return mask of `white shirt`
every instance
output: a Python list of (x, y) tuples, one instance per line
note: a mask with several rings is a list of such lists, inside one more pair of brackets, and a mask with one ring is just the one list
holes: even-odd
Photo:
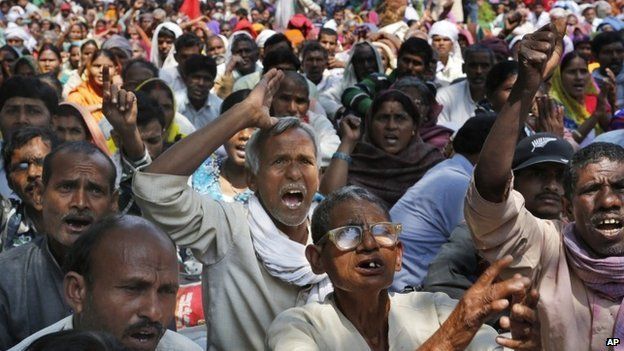
[(172, 90), (176, 96), (176, 98), (183, 93), (186, 94), (186, 86), (180, 74), (178, 67), (170, 67), (164, 68), (159, 71), (159, 78), (169, 85)]
[(462, 66), (464, 61), (461, 58), (451, 54), (449, 57), (446, 65), (442, 64), (441, 61), (438, 61), (437, 66), (436, 81), (441, 87), (445, 87), (451, 84), (455, 80), (459, 78), (465, 77)]
[(472, 98), (467, 80), (462, 81), (440, 89), (437, 93), (436, 98), (437, 102), (443, 106), (443, 109), (438, 118), (438, 124), (452, 129), (456, 131), (470, 118), (474, 116), (477, 104)]
[[(161, 338), (156, 348), (156, 351), (176, 351), (180, 350), (197, 351), (203, 350), (201, 347), (186, 337), (174, 332), (170, 330), (166, 330), (165, 334)], [(41, 337), (53, 333), (66, 330), (73, 330), (73, 315), (70, 315), (30, 336), (9, 350), (10, 351), (22, 351), (28, 348), (28, 346)]]
[(188, 119), (197, 130), (201, 128), (217, 118), (220, 114), (222, 100), (211, 92), (208, 96), (204, 105), (198, 110), (195, 109), (190, 102), (187, 95), (182, 96), (178, 101), (178, 111)]

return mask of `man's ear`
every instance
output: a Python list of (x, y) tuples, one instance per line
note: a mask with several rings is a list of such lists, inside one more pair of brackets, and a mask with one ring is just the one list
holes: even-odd
[(111, 201), (110, 208), (111, 213), (117, 213), (119, 210), (119, 205), (118, 207), (119, 201), (119, 189), (115, 189), (112, 195)]
[(402, 256), (404, 251), (403, 249), (402, 242), (398, 241), (396, 245), (396, 253), (395, 272), (397, 272), (401, 270), (402, 266)]
[(64, 280), (64, 291), (65, 299), (72, 309), (75, 314), (79, 314), (84, 310), (87, 299), (87, 287), (85, 278), (81, 275), (75, 272), (71, 271), (65, 275)]
[(322, 264), (321, 259), (321, 248), (313, 244), (311, 244), (306, 247), (305, 251), (306, 257), (311, 266), (312, 270), (315, 274), (322, 274), (326, 272)]
[(564, 195), (562, 199), (563, 203), (563, 211), (562, 215), (566, 217), (570, 222), (574, 221), (574, 215), (572, 202)]
[(257, 191), (257, 177), (250, 171), (252, 170), (248, 170), (246, 173), (246, 177), (248, 188), (255, 192)]

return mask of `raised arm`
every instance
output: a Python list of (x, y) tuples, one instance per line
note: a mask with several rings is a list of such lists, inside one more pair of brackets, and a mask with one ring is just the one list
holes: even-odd
[(532, 101), (543, 79), (548, 78), (559, 63), (563, 50), (563, 37), (565, 26), (565, 20), (555, 22), (543, 27), (536, 32), (526, 36), (520, 44), (519, 57), (520, 68), (517, 80), (513, 87), (508, 100), (501, 110), (481, 152), (479, 161), (475, 169), (475, 185), (480, 195), (485, 199), (491, 202), (499, 203), (503, 201), (509, 178), (515, 148), (519, 133), (525, 122), (531, 107)]
[(250, 127), (266, 128), (276, 123), (276, 119), (269, 116), (269, 108), (272, 97), (276, 90), (283, 75), (280, 71), (273, 69), (265, 74), (261, 81), (245, 100), (237, 104), (212, 122), (176, 143), (148, 166), (144, 171), (151, 173), (189, 176), (216, 150), (240, 130)]
[(361, 121), (358, 117), (351, 115), (347, 115), (342, 120), (340, 124), (342, 141), (338, 148), (325, 172), (321, 182), (319, 190), (322, 194), (327, 195), (339, 188), (347, 184), (348, 173), (350, 161), (350, 156), (354, 149), (356, 144), (360, 137), (360, 125)]

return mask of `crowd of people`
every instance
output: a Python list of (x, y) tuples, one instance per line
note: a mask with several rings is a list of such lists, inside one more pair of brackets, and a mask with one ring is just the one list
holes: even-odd
[(0, 350), (585, 350), (624, 349), (624, 84), (624, 1), (616, 0), (387, 0), (121, 0), (0, 0)]

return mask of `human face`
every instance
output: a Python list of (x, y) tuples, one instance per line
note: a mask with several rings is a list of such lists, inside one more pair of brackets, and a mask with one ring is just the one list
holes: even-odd
[(88, 45), (87, 45), (82, 48), (81, 57), (81, 63), (84, 65), (88, 63), (93, 55), (97, 50), (97, 46), (90, 44)]
[(400, 77), (409, 76), (413, 76), (422, 77), (422, 75), (425, 71), (427, 67), (426, 67), (424, 59), (422, 57), (412, 54), (404, 53), (398, 58), (397, 65), (397, 75)]
[(179, 287), (177, 269), (177, 262), (174, 247), (162, 234), (156, 234), (153, 228), (137, 227), (133, 228), (120, 228), (109, 234), (106, 241), (99, 244), (92, 253), (91, 284), (85, 283), (86, 287), (84, 300), (74, 307), (78, 328), (82, 330), (96, 330), (108, 332), (114, 336), (129, 350), (155, 350), (160, 340), (174, 316), (176, 296)]
[(209, 92), (212, 87), (214, 83), (214, 78), (209, 72), (205, 71), (197, 71), (192, 73), (185, 78), (185, 82), (187, 87), (187, 93), (189, 98), (193, 100), (200, 101), (205, 101), (209, 94)]
[(493, 57), (485, 52), (477, 52), (466, 56), (465, 63), (463, 69), (466, 74), (468, 82), (471, 86), (484, 87), (487, 75), (491, 68), (493, 63)]
[(564, 165), (555, 163), (540, 163), (514, 172), (514, 189), (521, 193), (525, 200), (525, 206), (534, 216), (544, 219), (560, 219), (562, 211), (564, 190), (562, 184)]
[(408, 114), (400, 103), (396, 101), (388, 101), (383, 103), (381, 107), (373, 117), (371, 121), (370, 132), (370, 136), (374, 144), (389, 154), (397, 154), (402, 151), (408, 146), (415, 131), (415, 127), (413, 119)]
[(153, 99), (158, 102), (164, 113), (165, 119), (166, 128), (165, 129), (169, 127), (174, 119), (175, 115), (175, 108), (173, 100), (171, 95), (167, 90), (160, 88), (152, 89), (149, 94)]
[(561, 71), (561, 82), (564, 90), (577, 101), (583, 101), (585, 94), (585, 89), (588, 83), (590, 76), (586, 63), (583, 59), (577, 57), (569, 61), (567, 66)]
[(511, 90), (517, 79), (517, 75), (514, 74), (508, 77), (499, 87), (499, 88), (490, 95), (486, 96), (492, 105), (494, 111), (499, 112), (502, 108), (506, 101), (508, 100)]
[(361, 45), (357, 47), (356, 51), (353, 56), (352, 61), (358, 82), (364, 79), (373, 73), (377, 72), (378, 68), (375, 53), (371, 47), (367, 45)]
[(170, 51), (173, 46), (174, 40), (175, 39), (168, 36), (160, 35), (159, 35), (157, 40), (158, 44), (158, 50), (161, 60), (165, 58)]
[(51, 173), (48, 183), (44, 185), (42, 202), (43, 206), (42, 214), (45, 232), (53, 241), (52, 246), (69, 248), (81, 234), (87, 230), (94, 222), (117, 210), (117, 192), (109, 186), (109, 177), (114, 170), (104, 155), (98, 154), (85, 155), (68, 152), (57, 153), (52, 161), (51, 168)]
[(447, 57), (450, 53), (453, 47), (453, 43), (451, 38), (438, 35), (433, 35), (432, 40), (432, 49), (436, 51), (440, 57)]
[(247, 142), (253, 133), (255, 128), (247, 128), (238, 132), (224, 144), (225, 149), (229, 159), (233, 160), (236, 165), (240, 167), (245, 167), (245, 147)]
[(300, 86), (290, 79), (284, 79), (281, 84), (273, 99), (271, 107), (273, 115), (277, 117), (296, 116), (301, 119), (304, 119), (307, 114), (309, 107), (309, 97), (305, 87)]
[(231, 26), (228, 24), (222, 24), (220, 30), (222, 35), (223, 35), (227, 38), (229, 38), (231, 36), (232, 32)]
[(43, 161), (46, 155), (51, 152), (51, 148), (49, 144), (43, 141), (41, 137), (37, 137), (32, 139), (20, 148), (14, 150), (8, 166), (9, 184), (23, 202), (28, 206), (40, 210), (40, 206), (39, 202), (35, 200), (35, 192), (40, 184), (38, 184), (41, 180)]
[(256, 47), (249, 41), (245, 40), (239, 40), (236, 45), (232, 50), (232, 55), (239, 55), (243, 59), (242, 62), (237, 63), (236, 68), (241, 74), (248, 74), (254, 72), (256, 62), (258, 58), (258, 51)]
[(116, 73), (116, 68), (114, 63), (111, 59), (104, 55), (99, 55), (89, 66), (90, 79), (92, 83), (101, 88), (103, 84), (103, 71), (104, 67), (108, 67), (111, 76), (114, 76)]
[(604, 73), (606, 68), (610, 68), (616, 76), (618, 75), (622, 68), (622, 63), (624, 59), (624, 45), (620, 42), (616, 42), (603, 46), (599, 51), (597, 59), (600, 65), (600, 70)]
[(186, 60), (191, 56), (193, 55), (200, 54), (200, 47), (198, 46), (193, 46), (191, 47), (187, 47), (183, 48), (178, 52), (176, 52), (175, 57), (175, 58), (179, 65), (183, 65)]
[(83, 141), (87, 140), (87, 132), (84, 124), (78, 117), (71, 115), (55, 115), (52, 120), (52, 125), (55, 132), (58, 138), (63, 142)]
[(213, 37), (209, 40), (208, 44), (207, 51), (208, 56), (214, 57), (225, 54), (225, 48), (222, 40), (218, 37)]
[(153, 120), (143, 126), (138, 126), (139, 133), (149, 153), (151, 158), (154, 159), (162, 153), (163, 149), (163, 136), (164, 132), (163, 128), (157, 120)]
[(257, 23), (261, 21), (261, 16), (259, 11), (255, 9), (252, 9), (250, 13), (252, 20), (253, 23)]
[(143, 15), (142, 15), (139, 21), (139, 24), (142, 29), (147, 33), (151, 33), (152, 27), (154, 23), (153, 15), (149, 14), (145, 14)]
[(281, 134), (269, 137), (261, 147), (258, 174), (250, 175), (249, 185), (251, 189), (255, 191), (267, 212), (277, 227), (283, 231), (290, 227), (295, 227), (304, 223), (307, 217), (313, 197), (319, 186), (319, 176), (316, 157), (316, 152), (313, 142), (310, 137), (304, 130), (297, 128), (292, 128)]
[(61, 64), (60, 59), (53, 51), (49, 50), (45, 50), (40, 54), (38, 59), (40, 71), (44, 74), (50, 72), (57, 72)]
[(71, 68), (76, 69), (79, 67), (80, 63), (81, 56), (80, 49), (78, 46), (73, 46), (70, 50), (69, 63), (70, 61)]
[(575, 46), (575, 51), (582, 57), (586, 60), (588, 61), (592, 58), (591, 46), (589, 42), (583, 42)]
[(22, 97), (13, 97), (6, 101), (0, 113), (0, 130), (5, 139), (9, 137), (13, 132), (19, 128), (27, 126), (45, 127), (50, 125), (50, 113), (42, 100)]
[[(342, 251), (329, 241), (317, 246), (318, 260), (311, 260), (312, 267), (327, 273), (337, 294), (346, 293), (378, 292), (387, 288), (391, 285), (395, 272), (401, 269), (402, 246), (400, 242), (388, 247), (381, 246), (367, 229), (362, 241), (355, 249), (348, 251)], [(386, 213), (376, 204), (366, 201), (360, 201), (348, 200), (336, 205), (330, 214), (329, 227), (331, 229), (349, 225), (359, 225), (367, 227), (375, 223), (391, 221)]]
[(83, 31), (82, 26), (75, 24), (74, 26), (73, 24), (70, 30), (69, 37), (70, 41), (79, 41), (83, 39)]
[(22, 48), (24, 43), (23, 39), (17, 38), (11, 38), (6, 40), (7, 44), (15, 48)]
[(306, 54), (303, 60), (303, 70), (306, 75), (306, 77), (316, 84), (320, 83), (323, 77), (323, 73), (327, 67), (328, 61), (326, 57), (322, 51), (311, 51)]
[(596, 17), (596, 13), (594, 9), (593, 8), (589, 8), (585, 10), (582, 15), (588, 23), (593, 23), (593, 22)]
[(321, 34), (319, 38), (319, 42), (327, 51), (330, 57), (334, 57), (337, 46), (337, 37), (332, 35), (322, 34)]
[(133, 91), (143, 82), (149, 79), (154, 78), (152, 71), (145, 67), (141, 65), (135, 64), (127, 70), (126, 76), (123, 82), (123, 86), (125, 90)]
[(592, 250), (601, 256), (624, 256), (624, 163), (605, 159), (598, 161), (578, 170), (578, 177), (572, 196), (572, 211), (575, 222), (575, 231)]

